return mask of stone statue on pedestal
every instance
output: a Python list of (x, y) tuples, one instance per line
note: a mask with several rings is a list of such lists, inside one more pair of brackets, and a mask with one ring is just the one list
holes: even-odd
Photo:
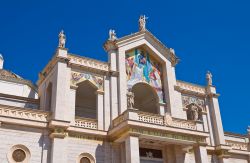
[(188, 108), (187, 112), (187, 116), (188, 120), (199, 121), (197, 120), (202, 120), (202, 111), (199, 107), (194, 104), (191, 104)]
[(175, 55), (175, 50), (172, 48), (170, 48), (170, 52)]
[(59, 36), (59, 43), (58, 47), (63, 48), (65, 48), (66, 38), (66, 37), (63, 30), (59, 33), (58, 38)]
[(212, 75), (210, 71), (207, 71), (206, 77), (207, 83), (208, 86), (212, 86)]
[(145, 31), (146, 29), (146, 19), (148, 19), (145, 15), (141, 15), (139, 19), (139, 31)]
[(117, 39), (116, 35), (115, 30), (110, 29), (109, 32), (109, 40), (111, 41), (115, 41)]
[(134, 93), (130, 91), (128, 91), (127, 94), (127, 105), (128, 109), (134, 109)]

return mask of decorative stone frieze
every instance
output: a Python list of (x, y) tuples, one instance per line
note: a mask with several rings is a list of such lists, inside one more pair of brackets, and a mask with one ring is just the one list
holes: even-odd
[(48, 122), (49, 114), (49, 112), (46, 112), (37, 110), (21, 108), (9, 106), (8, 107), (6, 106), (0, 105), (0, 116), (15, 118), (30, 120), (36, 121), (47, 122)]
[(129, 132), (142, 135), (153, 136), (162, 137), (171, 139), (176, 140), (180, 140), (187, 141), (200, 144), (206, 144), (206, 138), (200, 137), (196, 137), (188, 135), (184, 135), (175, 133), (164, 132), (158, 131), (154, 131), (152, 130), (142, 129), (131, 128), (130, 127)]
[(92, 59), (84, 57), (78, 56), (71, 54), (69, 55), (68, 56), (69, 61), (70, 59), (69, 64), (76, 64), (76, 65), (92, 69), (99, 70), (106, 72), (109, 71), (109, 65), (108, 63), (99, 61)]
[(177, 84), (175, 88), (176, 90), (181, 92), (184, 93), (190, 94), (198, 96), (204, 96), (206, 95), (206, 91), (205, 87), (201, 87), (203, 86), (196, 85), (189, 83), (181, 81), (177, 81)]
[(240, 150), (247, 151), (248, 149), (248, 144), (247, 143), (239, 142), (234, 141), (226, 140), (226, 145), (230, 146), (232, 149)]

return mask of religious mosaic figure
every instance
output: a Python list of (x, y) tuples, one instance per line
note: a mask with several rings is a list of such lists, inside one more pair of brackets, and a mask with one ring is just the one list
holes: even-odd
[(112, 41), (116, 40), (117, 39), (116, 35), (115, 30), (110, 29), (109, 32), (109, 40)]
[(207, 83), (207, 85), (212, 86), (212, 75), (210, 71), (208, 71), (206, 75)]
[(58, 47), (65, 48), (66, 38), (66, 37), (63, 30), (59, 33), (59, 37), (58, 35), (59, 39), (59, 43)]
[(160, 102), (164, 102), (163, 99), (162, 78), (161, 64), (158, 62), (153, 58), (151, 58), (148, 52), (141, 49), (136, 49), (126, 53), (126, 68), (128, 88), (131, 89), (133, 85), (137, 84), (135, 83), (143, 82), (147, 83), (153, 87), (157, 94)]
[(128, 91), (127, 94), (127, 105), (128, 109), (133, 109), (134, 107), (134, 93), (130, 91)]
[(141, 15), (139, 19), (139, 31), (145, 31), (146, 29), (146, 21), (147, 17), (145, 15)]

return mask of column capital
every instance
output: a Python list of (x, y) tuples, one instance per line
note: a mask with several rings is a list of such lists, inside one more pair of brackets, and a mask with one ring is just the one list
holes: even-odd
[(52, 139), (57, 138), (64, 139), (67, 135), (68, 137), (68, 132), (66, 132), (66, 130), (62, 128), (55, 128), (54, 131), (48, 136)]

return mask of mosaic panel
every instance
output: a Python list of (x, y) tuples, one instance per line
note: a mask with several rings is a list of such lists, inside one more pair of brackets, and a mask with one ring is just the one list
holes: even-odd
[(89, 73), (84, 72), (84, 73), (75, 72), (71, 72), (71, 85), (76, 86), (77, 84), (86, 80), (88, 80), (98, 88), (98, 90), (102, 90), (103, 92), (103, 78), (100, 76), (99, 76)]
[(157, 93), (160, 102), (164, 102), (164, 98), (162, 82), (162, 69), (160, 63), (150, 56), (148, 52), (141, 49), (135, 49), (126, 53), (126, 66), (127, 80), (128, 88), (130, 89), (134, 85), (137, 83), (141, 82), (145, 82), (152, 86), (155, 90)]

